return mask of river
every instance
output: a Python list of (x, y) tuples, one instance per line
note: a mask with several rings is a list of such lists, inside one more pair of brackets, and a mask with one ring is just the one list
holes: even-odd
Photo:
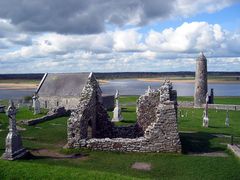
[[(115, 94), (115, 90), (118, 89), (121, 95), (140, 95), (144, 93), (149, 85), (153, 88), (157, 88), (161, 85), (160, 84), (159, 82), (146, 82), (134, 79), (118, 79), (114, 80), (110, 80), (110, 81), (106, 83), (101, 85), (101, 87), (103, 94)], [(208, 86), (209, 90), (213, 87), (215, 96), (240, 96), (240, 84), (238, 83), (217, 83), (211, 84), (210, 82)], [(26, 96), (32, 95), (34, 91), (34, 89), (29, 89), (31, 90), (0, 90), (0, 99), (17, 99)], [(194, 83), (189, 83), (175, 82), (177, 83), (173, 83), (173, 87), (177, 90), (178, 96), (192, 96), (194, 92)]]

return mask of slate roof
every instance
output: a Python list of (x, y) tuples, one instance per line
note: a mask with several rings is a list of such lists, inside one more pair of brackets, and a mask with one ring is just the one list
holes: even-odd
[(78, 97), (82, 91), (87, 81), (90, 74), (91, 73), (47, 73), (43, 78), (36, 92), (37, 92), (40, 97), (43, 96), (54, 96), (67, 97), (71, 96)]

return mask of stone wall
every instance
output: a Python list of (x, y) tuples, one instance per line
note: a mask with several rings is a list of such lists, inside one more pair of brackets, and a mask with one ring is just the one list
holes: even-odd
[(71, 115), (68, 121), (68, 142), (67, 146), (71, 148), (72, 147), (80, 147), (81, 145), (82, 139), (88, 139), (97, 137), (100, 138), (107, 136), (111, 136), (112, 128), (113, 124), (108, 120), (108, 116), (107, 112), (102, 104), (101, 90), (93, 74), (90, 77), (81, 94), (80, 97), (79, 103), (76, 109), (72, 111)]
[[(223, 104), (208, 104), (208, 108), (211, 109), (227, 110), (231, 110), (240, 111), (240, 105)], [(192, 108), (194, 107), (194, 103), (190, 101), (180, 101), (182, 102), (178, 102), (178, 107), (188, 108)], [(199, 108), (204, 108), (204, 104), (203, 103), (202, 107)]]
[(107, 110), (113, 110), (114, 108), (114, 95), (103, 95), (102, 98), (102, 103)]
[[(65, 109), (70, 110), (76, 109), (77, 105), (79, 104), (80, 94), (79, 97), (68, 97), (50, 96), (52, 97), (43, 96), (39, 97), (40, 105), (40, 107), (48, 109), (54, 109), (60, 107), (65, 107)], [(102, 102), (105, 108), (110, 109), (114, 108), (114, 96), (106, 95), (104, 96), (102, 96)]]
[(69, 116), (71, 112), (70, 110), (67, 110), (63, 107), (59, 107), (59, 108), (51, 110), (52, 111), (49, 111), (47, 115), (39, 118), (27, 120), (23, 120), (19, 122), (22, 124), (29, 125), (29, 126), (38, 124), (44, 122), (56, 119), (56, 118), (65, 116)]
[(221, 104), (210, 104), (209, 103), (208, 108), (213, 109), (228, 110), (233, 110), (240, 111), (240, 105), (235, 105)]
[(178, 101), (178, 107), (184, 107), (189, 108), (193, 108), (194, 104), (194, 102), (190, 101)]
[(159, 103), (160, 99), (160, 92), (159, 90), (155, 90), (148, 94), (149, 93), (143, 94), (145, 95), (140, 96), (137, 102), (137, 124), (139, 128), (140, 133), (144, 134), (143, 133), (146, 129), (156, 118), (156, 108)]
[[(94, 80), (89, 82), (82, 92), (79, 105), (75, 111), (73, 111), (71, 116), (68, 121), (68, 142), (67, 147), (74, 148), (85, 147), (98, 150), (137, 152), (181, 152), (181, 144), (177, 128), (177, 114), (176, 91), (172, 91), (172, 86), (170, 82), (166, 82), (160, 89), (145, 94), (139, 98), (138, 103), (138, 112), (137, 110), (138, 118), (137, 123), (134, 125), (123, 127), (116, 127), (109, 119), (107, 112), (103, 106), (101, 100), (101, 96), (97, 83), (95, 85)], [(92, 135), (89, 137), (89, 128), (91, 128)]]
[(144, 132), (144, 136), (136, 138), (115, 138), (109, 139), (111, 138), (97, 139), (95, 138), (87, 140), (82, 141), (85, 147), (96, 150), (118, 151), (129, 152), (174, 152), (181, 153), (181, 144), (177, 128), (176, 118), (175, 103), (171, 101), (165, 103), (158, 106), (156, 111), (157, 113), (156, 120), (149, 125)]
[(54, 109), (60, 107), (65, 107), (67, 109), (75, 109), (79, 103), (79, 98), (81, 97), (63, 97), (53, 96), (49, 97), (45, 96), (46, 97), (43, 96), (39, 97), (40, 105), (40, 107), (48, 109)]

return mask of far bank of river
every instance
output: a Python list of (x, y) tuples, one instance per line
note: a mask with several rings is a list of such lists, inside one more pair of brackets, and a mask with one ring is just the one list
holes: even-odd
[[(144, 94), (144, 93), (149, 85), (153, 88), (158, 88), (160, 85), (160, 83), (155, 81), (154, 82), (150, 81), (146, 81), (134, 79), (116, 79), (114, 80), (110, 80), (100, 84), (103, 94), (115, 94), (116, 89), (118, 89), (121, 95), (139, 95)], [(230, 83), (220, 83), (222, 82), (216, 83), (217, 82), (212, 83), (210, 82), (208, 86), (209, 90), (213, 87), (215, 94), (215, 96), (240, 96), (240, 83), (228, 82)], [(28, 96), (32, 95), (35, 90), (36, 89), (29, 89), (25, 90), (21, 89), (11, 89), (13, 90), (5, 89), (0, 89), (0, 99), (16, 99), (20, 98), (24, 96)], [(173, 83), (173, 87), (177, 90), (178, 96), (192, 96), (194, 92), (194, 82), (192, 81), (190, 82), (175, 82)]]

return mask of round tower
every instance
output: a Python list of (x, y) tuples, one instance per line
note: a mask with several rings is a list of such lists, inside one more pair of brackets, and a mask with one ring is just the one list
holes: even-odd
[(197, 59), (196, 62), (195, 83), (195, 87), (194, 98), (194, 107), (202, 107), (202, 104), (205, 104), (206, 95), (208, 90), (207, 77), (207, 60), (202, 51), (200, 55)]

